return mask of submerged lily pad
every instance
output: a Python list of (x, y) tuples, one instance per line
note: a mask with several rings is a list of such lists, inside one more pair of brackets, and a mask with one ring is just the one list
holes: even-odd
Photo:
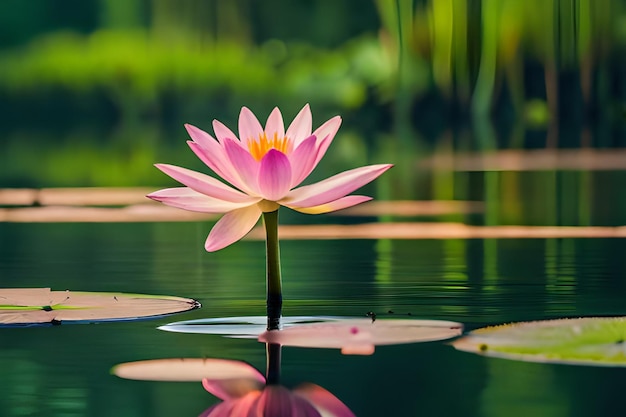
[(64, 291), (53, 291), (48, 288), (13, 288), (9, 289), (0, 289), (0, 326), (13, 325), (55, 324), (70, 322), (79, 323), (105, 321), (131, 320), (140, 318), (166, 315), (186, 311), (200, 307), (199, 303), (192, 299), (168, 296), (161, 296), (137, 294), (84, 292)]
[(593, 318), (562, 319), (517, 323), (479, 329), (471, 332), (466, 336), (455, 341), (453, 345), (456, 349), (488, 356), (524, 361), (582, 365), (626, 367), (626, 317), (591, 317)]
[[(245, 316), (242, 317), (209, 318), (175, 322), (158, 327), (161, 330), (180, 333), (209, 334), (221, 335), (226, 337), (243, 338), (256, 338), (261, 334), (266, 331), (267, 323), (267, 316)], [(316, 323), (341, 320), (343, 318), (331, 316), (295, 316), (293, 317), (282, 317), (281, 322), (285, 328), (306, 323)]]
[(448, 321), (424, 320), (383, 319), (374, 321), (370, 319), (345, 319), (332, 322), (295, 325), (278, 331), (267, 331), (259, 336), (259, 342), (273, 343), (290, 346), (317, 348), (340, 348), (343, 354), (350, 354), (368, 355), (373, 353), (376, 345), (388, 345), (443, 340), (458, 336), (462, 333), (462, 324)]

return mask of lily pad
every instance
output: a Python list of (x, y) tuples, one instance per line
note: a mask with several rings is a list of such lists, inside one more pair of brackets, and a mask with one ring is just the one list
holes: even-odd
[(462, 324), (448, 321), (426, 320), (381, 319), (374, 321), (370, 319), (347, 319), (339, 321), (296, 325), (277, 331), (267, 331), (259, 336), (259, 342), (273, 343), (290, 346), (317, 348), (340, 348), (343, 354), (371, 355), (377, 345), (388, 345), (443, 340), (462, 335)]
[[(266, 331), (267, 323), (267, 316), (244, 316), (239, 317), (209, 318), (175, 322), (158, 327), (161, 330), (180, 333), (211, 334), (222, 335), (226, 337), (241, 338), (256, 338), (261, 334)], [(293, 317), (282, 317), (281, 322), (284, 328), (288, 328), (292, 326), (307, 323), (316, 323), (341, 320), (341, 317), (327, 316), (295, 316)]]
[(488, 356), (522, 361), (580, 365), (624, 367), (626, 363), (626, 317), (589, 317), (591, 318), (562, 319), (517, 323), (479, 329), (471, 332), (466, 336), (455, 341), (453, 345), (456, 349)]
[(10, 289), (0, 289), (0, 326), (15, 325), (57, 324), (70, 322), (75, 323), (85, 323), (103, 321), (131, 320), (148, 317), (161, 316), (195, 309), (200, 307), (200, 303), (192, 299), (178, 297), (137, 294), (61, 291), (53, 291), (48, 288), (12, 288)]

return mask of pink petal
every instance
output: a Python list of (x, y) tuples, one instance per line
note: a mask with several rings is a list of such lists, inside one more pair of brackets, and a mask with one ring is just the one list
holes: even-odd
[(216, 142), (212, 149), (208, 149), (193, 141), (187, 141), (189, 146), (199, 159), (203, 162), (219, 176), (237, 188), (248, 194), (252, 193), (251, 189), (247, 188), (245, 184), (230, 162), (224, 149)]
[(290, 162), (286, 155), (275, 149), (270, 149), (262, 159), (260, 164), (260, 168), (258, 176), (258, 184), (261, 195), (267, 200), (272, 201), (277, 201), (283, 198), (289, 192), (291, 183), (292, 173)]
[(226, 138), (238, 141), (238, 137), (227, 127), (224, 124), (217, 120), (213, 120), (213, 123), (212, 123), (215, 134), (219, 142), (223, 143)]
[(184, 124), (185, 127), (188, 133), (193, 140), (195, 142), (199, 144), (205, 148), (211, 150), (220, 144), (211, 136), (211, 135), (204, 131), (194, 126), (189, 124)]
[(240, 141), (244, 144), (248, 144), (250, 140), (257, 140), (263, 132), (263, 128), (254, 114), (246, 107), (242, 107), (239, 118), (239, 135)]
[(286, 137), (290, 139), (294, 143), (294, 147), (300, 145), (298, 144), (311, 135), (312, 125), (312, 117), (310, 109), (309, 104), (306, 104), (300, 112), (296, 116), (290, 125), (286, 133)]
[(315, 162), (315, 167), (325, 154), (327, 150), (335, 136), (341, 124), (342, 120), (340, 116), (335, 116), (326, 122), (312, 133), (320, 140), (318, 153)]
[(249, 206), (251, 205), (256, 206), (256, 204), (261, 198), (250, 197), (248, 201), (242, 202), (230, 202), (210, 197), (199, 193), (187, 187), (173, 188), (163, 189), (150, 194), (146, 197), (173, 207), (184, 209), (190, 211), (210, 213), (223, 213)]
[(229, 139), (225, 139), (224, 146), (230, 163), (241, 179), (245, 188), (255, 194), (258, 194), (258, 184), (257, 186), (260, 165), (247, 150), (237, 144), (236, 141)]
[(251, 206), (242, 208), (226, 213), (215, 225), (211, 231), (205, 243), (205, 249), (209, 252), (213, 252), (223, 248), (239, 240), (247, 234), (256, 224), (262, 213), (256, 204)]
[(343, 197), (373, 180), (393, 166), (390, 164), (381, 164), (362, 167), (343, 172), (320, 182), (302, 187), (292, 190), (280, 204), (292, 207), (304, 208), (322, 205), (336, 200)]
[(268, 138), (273, 138), (275, 133), (280, 140), (285, 136), (284, 125), (282, 115), (278, 107), (275, 107), (269, 116), (267, 120), (265, 128), (265, 132)]
[(210, 176), (194, 171), (180, 167), (167, 164), (155, 164), (157, 168), (177, 181), (198, 192), (214, 198), (232, 202), (250, 202), (250, 196), (235, 190), (216, 179)]
[(294, 390), (294, 394), (303, 397), (316, 407), (322, 415), (331, 417), (355, 417), (354, 413), (342, 402), (334, 395), (325, 389), (317, 385), (309, 383), (307, 383), (298, 387)]
[(248, 394), (249, 392), (262, 390), (265, 385), (265, 380), (259, 373), (258, 378), (236, 378), (228, 379), (220, 378), (216, 379), (204, 378), (202, 382), (204, 389), (218, 398), (224, 400), (242, 397)]
[(242, 188), (240, 179), (237, 173), (233, 168), (226, 157), (225, 151), (218, 141), (205, 132), (192, 125), (186, 124), (185, 127), (193, 141), (188, 143), (194, 153), (210, 168), (219, 176), (223, 178), (231, 184), (245, 192), (249, 191)]
[(366, 196), (354, 195), (350, 195), (328, 203), (316, 206), (302, 208), (286, 206), (300, 212), (307, 214), (321, 214), (336, 211), (357, 205), (372, 199), (371, 197)]
[(317, 154), (316, 149), (317, 138), (315, 136), (311, 136), (306, 139), (289, 155), (289, 161), (293, 170), (290, 188), (292, 188), (300, 184), (312, 171), (316, 165), (315, 163)]

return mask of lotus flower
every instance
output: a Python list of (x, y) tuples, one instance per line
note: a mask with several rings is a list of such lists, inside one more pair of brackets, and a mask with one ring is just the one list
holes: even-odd
[(281, 385), (260, 385), (255, 389), (241, 390), (235, 379), (227, 381), (204, 379), (203, 384), (205, 389), (224, 401), (203, 412), (200, 417), (348, 417), (354, 417), (352, 411), (336, 397), (331, 393), (323, 388), (314, 384), (303, 384), (292, 391)]
[(156, 167), (185, 186), (160, 190), (147, 196), (152, 199), (171, 206), (193, 211), (212, 213), (226, 213), (214, 226), (205, 243), (206, 250), (210, 252), (221, 249), (239, 240), (253, 228), (262, 214), (278, 210), (279, 206), (285, 206), (302, 213), (317, 214), (330, 212), (353, 206), (372, 199), (366, 196), (349, 194), (373, 180), (390, 168), (389, 164), (372, 165), (349, 170), (319, 182), (297, 188), (315, 168), (328, 149), (341, 123), (341, 119), (338, 115), (324, 123), (312, 133), (312, 118), (310, 109), (307, 103), (286, 130), (280, 110), (276, 107), (270, 114), (264, 128), (252, 112), (244, 106), (241, 110), (238, 123), (239, 137), (217, 120), (212, 123), (217, 140), (207, 133), (191, 125), (185, 126), (192, 140), (188, 143), (194, 153), (213, 171), (231, 186), (211, 176), (176, 166), (158, 163)]

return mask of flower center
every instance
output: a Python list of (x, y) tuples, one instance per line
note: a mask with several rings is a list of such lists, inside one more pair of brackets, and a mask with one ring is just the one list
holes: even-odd
[(276, 149), (286, 155), (291, 149), (291, 143), (286, 136), (278, 137), (277, 133), (274, 133), (273, 136), (268, 137), (265, 132), (260, 134), (258, 139), (250, 139), (248, 142), (249, 153), (259, 162), (270, 149)]

